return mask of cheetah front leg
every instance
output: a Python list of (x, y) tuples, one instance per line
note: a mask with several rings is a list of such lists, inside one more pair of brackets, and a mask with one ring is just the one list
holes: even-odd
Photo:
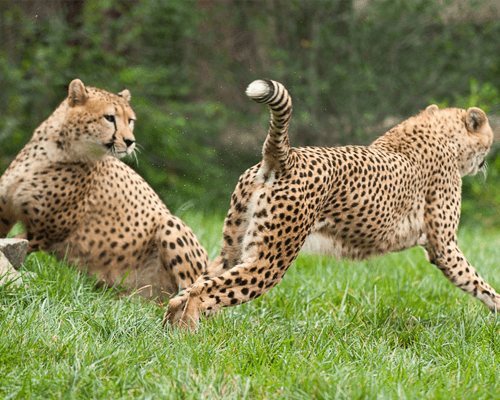
[(428, 242), (426, 248), (429, 261), (437, 266), (450, 281), (456, 286), (480, 300), (492, 311), (500, 310), (500, 297), (492, 287), (479, 276), (474, 267), (468, 262), (458, 246), (456, 236), (458, 226), (460, 205), (460, 185), (456, 191), (452, 189), (447, 192), (439, 190), (432, 192), (432, 196), (428, 197), (425, 213), (425, 226)]
[(430, 259), (454, 285), (475, 297), (481, 301), (492, 311), (500, 310), (500, 297), (492, 287), (486, 282), (482, 278), (477, 272), (473, 266), (468, 262), (454, 240), (448, 243), (439, 250), (428, 250)]

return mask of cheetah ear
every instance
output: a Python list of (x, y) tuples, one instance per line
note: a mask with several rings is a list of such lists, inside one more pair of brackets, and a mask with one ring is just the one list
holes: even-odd
[(474, 133), (478, 133), (487, 123), (488, 125), (488, 119), (484, 111), (476, 107), (472, 107), (467, 110), (466, 121), (467, 128), (470, 132)]
[(126, 100), (128, 102), (130, 102), (131, 96), (130, 90), (126, 89), (116, 94)]
[(425, 110), (427, 112), (433, 114), (439, 110), (439, 107), (437, 105), (433, 104), (428, 106), (427, 106)]
[(69, 101), (70, 106), (73, 107), (77, 105), (82, 105), (88, 100), (88, 96), (87, 92), (83, 83), (80, 79), (74, 79), (69, 85), (69, 91), (68, 95)]

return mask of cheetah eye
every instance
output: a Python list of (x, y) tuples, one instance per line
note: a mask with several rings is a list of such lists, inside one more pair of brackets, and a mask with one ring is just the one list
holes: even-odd
[(134, 127), (134, 119), (129, 119), (129, 127), (132, 128)]
[(113, 123), (115, 122), (115, 118), (114, 115), (104, 115), (104, 118), (108, 121)]

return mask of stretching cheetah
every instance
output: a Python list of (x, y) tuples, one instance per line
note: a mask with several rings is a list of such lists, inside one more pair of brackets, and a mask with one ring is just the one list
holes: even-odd
[(474, 174), (483, 167), (493, 139), (493, 134), (485, 113), (479, 108), (460, 109), (456, 108), (439, 109), (433, 105), (395, 127), (368, 146), (350, 146), (334, 148), (309, 147), (293, 148), (289, 146), (288, 127), (292, 111), (291, 98), (282, 84), (269, 80), (257, 80), (249, 86), (246, 93), (252, 100), (269, 105), (271, 113), (270, 129), (264, 145), (262, 162), (243, 173), (231, 198), (230, 209), (225, 220), (222, 251), (203, 276), (179, 296), (170, 300), (164, 322), (195, 328), (201, 313), (210, 314), (224, 307), (240, 304), (252, 300), (278, 284), (305, 243), (307, 248), (336, 256), (361, 259), (423, 245), (431, 263), (435, 264), (452, 283), (479, 299), (493, 312), (500, 307), (500, 297), (478, 274), (459, 249), (456, 235), (459, 221), (461, 198), (461, 176)]

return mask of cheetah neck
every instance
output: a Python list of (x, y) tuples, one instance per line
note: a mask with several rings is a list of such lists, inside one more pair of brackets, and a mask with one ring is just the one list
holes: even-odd
[(48, 118), (36, 130), (28, 145), (37, 151), (34, 152), (34, 158), (39, 160), (39, 162), (46, 163), (91, 163), (92, 160), (83, 160), (78, 156), (74, 152), (71, 145), (71, 141), (64, 134), (66, 117), (69, 107), (69, 103), (66, 98)]
[(64, 100), (53, 112), (35, 131), (32, 137), (31, 141), (53, 141), (54, 134), (58, 134), (63, 128), (64, 121), (69, 107), (68, 101)]

